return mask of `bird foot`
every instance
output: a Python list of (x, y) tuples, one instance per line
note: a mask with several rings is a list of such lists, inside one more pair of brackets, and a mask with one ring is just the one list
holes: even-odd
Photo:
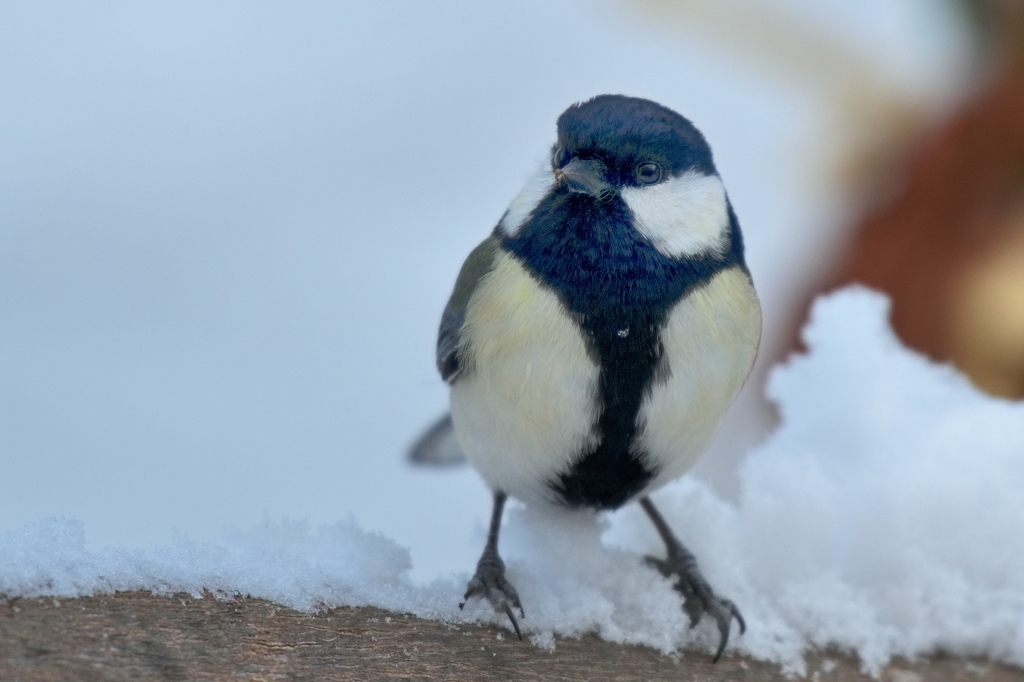
[(728, 641), (732, 617), (737, 620), (742, 635), (745, 631), (745, 622), (739, 610), (731, 600), (717, 596), (699, 570), (694, 555), (681, 546), (670, 550), (668, 558), (662, 559), (651, 556), (645, 557), (646, 562), (668, 578), (677, 577), (674, 587), (684, 598), (683, 608), (689, 616), (691, 628), (696, 626), (703, 614), (707, 613), (715, 619), (720, 635), (720, 642), (712, 662), (717, 662), (723, 653)]
[(485, 549), (484, 553), (478, 563), (476, 572), (467, 585), (467, 590), (462, 601), (459, 605), (459, 609), (463, 608), (469, 599), (475, 597), (486, 598), (496, 612), (507, 614), (519, 639), (523, 639), (517, 620), (512, 610), (513, 606), (520, 611), (521, 617), (526, 617), (516, 590), (512, 584), (508, 582), (504, 575), (505, 569), (504, 563), (495, 551)]

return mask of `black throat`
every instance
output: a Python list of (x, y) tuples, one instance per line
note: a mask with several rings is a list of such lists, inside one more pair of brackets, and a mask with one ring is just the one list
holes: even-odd
[(657, 473), (634, 443), (637, 416), (643, 399), (655, 379), (662, 353), (660, 333), (669, 309), (691, 290), (708, 282), (720, 269), (742, 262), (742, 244), (731, 208), (733, 243), (726, 255), (675, 259), (658, 252), (632, 228), (630, 211), (621, 197), (602, 203), (587, 195), (570, 193), (559, 188), (545, 198), (514, 237), (497, 231), (503, 247), (520, 258), (536, 279), (556, 292), (585, 335), (591, 352), (599, 365), (600, 414), (597, 424), (597, 446), (581, 453), (572, 468), (548, 483), (567, 505), (615, 509), (642, 490)]

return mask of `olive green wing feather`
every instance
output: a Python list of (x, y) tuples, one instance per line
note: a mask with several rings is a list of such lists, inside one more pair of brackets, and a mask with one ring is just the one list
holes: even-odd
[(450, 384), (457, 379), (461, 371), (459, 352), (461, 333), (469, 300), (482, 278), (491, 270), (499, 247), (497, 238), (492, 235), (486, 239), (469, 254), (460, 271), (452, 294), (442, 315), (437, 342), (436, 357), (437, 367), (443, 379)]
[[(450, 384), (458, 378), (462, 369), (459, 356), (461, 333), (468, 303), (480, 280), (490, 271), (498, 249), (498, 240), (492, 236), (486, 239), (470, 253), (460, 271), (452, 294), (442, 315), (437, 342), (436, 363), (443, 379)], [(413, 463), (431, 465), (452, 465), (464, 462), (466, 458), (456, 439), (450, 414), (445, 414), (427, 429), (409, 449), (409, 458)]]

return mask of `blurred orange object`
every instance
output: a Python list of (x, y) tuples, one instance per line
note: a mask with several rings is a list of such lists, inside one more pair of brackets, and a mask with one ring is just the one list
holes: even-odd
[(952, 120), (924, 140), (904, 165), (903, 182), (893, 198), (870, 212), (854, 229), (850, 247), (827, 290), (856, 280), (889, 293), (893, 300), (892, 323), (903, 342), (939, 360), (950, 360), (967, 373), (978, 386), (997, 395), (1024, 398), (1024, 12), (1016, 12), (1003, 26), (1001, 46), (990, 84), (955, 115)]

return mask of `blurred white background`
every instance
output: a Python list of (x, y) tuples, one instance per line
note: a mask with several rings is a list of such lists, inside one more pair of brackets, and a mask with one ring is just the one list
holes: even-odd
[[(178, 532), (212, 541), (228, 526), (250, 527), (265, 517), (330, 522), (350, 516), (412, 550), (416, 580), (475, 565), (490, 496), (471, 469), (428, 471), (407, 466), (403, 450), (446, 406), (446, 391), (432, 364), (437, 323), (462, 259), (490, 230), (553, 140), (555, 118), (569, 104), (606, 91), (648, 97), (689, 116), (707, 136), (747, 237), (748, 259), (766, 311), (764, 358), (776, 355), (794, 297), (827, 261), (848, 220), (848, 194), (837, 171), (861, 138), (878, 132), (881, 110), (939, 111), (962, 93), (972, 62), (969, 37), (953, 5), (932, 0), (817, 3), (807, 0), (702, 3), (240, 3), (8, 3), (0, 6), (0, 468), (0, 532), (54, 515), (83, 520), (93, 545), (152, 546)], [(727, 498), (735, 493), (735, 463), (770, 424), (758, 400), (759, 378), (731, 416), (717, 454), (697, 468)]]

